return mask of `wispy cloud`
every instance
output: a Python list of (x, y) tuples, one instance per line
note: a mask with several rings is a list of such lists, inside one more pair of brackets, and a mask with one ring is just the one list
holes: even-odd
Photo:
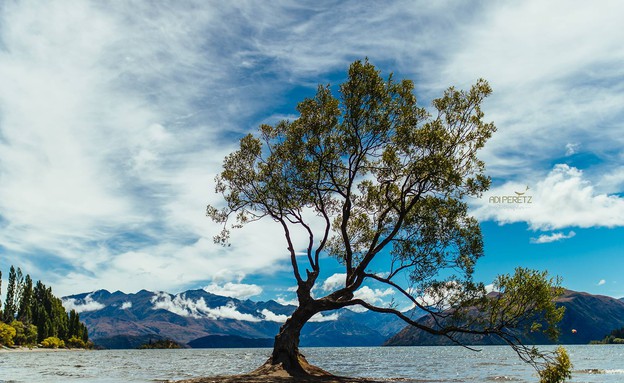
[(204, 299), (200, 298), (195, 301), (186, 297), (182, 294), (173, 296), (169, 294), (160, 292), (156, 294), (152, 299), (153, 309), (163, 309), (182, 316), (198, 318), (206, 317), (212, 319), (232, 319), (251, 322), (259, 322), (261, 319), (251, 314), (242, 313), (238, 311), (236, 305), (232, 302), (228, 302), (225, 306), (221, 306), (214, 308), (208, 307)]
[(566, 149), (565, 154), (566, 156), (570, 156), (576, 154), (578, 151), (580, 147), (580, 144), (578, 143), (567, 143), (565, 147)]
[[(546, 161), (559, 156), (559, 148), (572, 140), (583, 143), (583, 149), (608, 161), (614, 153), (620, 153), (624, 139), (618, 132), (621, 128), (622, 110), (620, 106), (624, 100), (624, 72), (620, 64), (624, 53), (624, 48), (617, 42), (623, 37), (617, 15), (624, 10), (624, 5), (617, 2), (604, 3), (599, 8), (577, 1), (571, 8), (568, 3), (528, 1), (516, 3), (502, 3), (490, 4), (481, 11), (479, 22), (465, 26), (463, 44), (444, 58), (444, 68), (435, 79), (437, 84), (448, 82), (463, 84), (472, 83), (477, 75), (489, 80), (495, 92), (486, 105), (487, 117), (495, 121), (499, 129), (485, 149), (485, 159), (491, 174), (503, 177), (513, 174), (523, 176), (532, 173)], [(595, 133), (599, 126), (600, 134)]]
[(567, 234), (565, 234), (561, 232), (553, 233), (548, 235), (544, 234), (536, 238), (531, 238), (531, 243), (538, 244), (549, 243), (571, 238), (575, 236), (577, 234), (573, 231), (571, 231)]
[(106, 307), (105, 305), (94, 300), (91, 294), (89, 294), (82, 300), (78, 300), (73, 298), (65, 299), (61, 302), (67, 311), (75, 310), (77, 313), (93, 311), (97, 311), (102, 309)]
[[(234, 148), (239, 137), (264, 121), (293, 116), (293, 92), (305, 90), (311, 95), (317, 83), (338, 82), (350, 61), (367, 56), (385, 72), (392, 70), (415, 80), (419, 98), (426, 103), (452, 83), (464, 88), (478, 77), (489, 79), (496, 93), (485, 103), (486, 118), (496, 121), (499, 129), (483, 152), (490, 173), (501, 180), (500, 184), (548, 173), (543, 165), (560, 156), (567, 143), (583, 142), (583, 151), (595, 155), (601, 163), (584, 171), (585, 179), (561, 168), (543, 180), (581, 192), (596, 184), (588, 197), (572, 193), (581, 205), (578, 213), (553, 214), (564, 202), (541, 208), (542, 213), (525, 216), (482, 210), (480, 216), (505, 222), (528, 221), (534, 229), (621, 225), (607, 210), (620, 214), (620, 200), (610, 194), (621, 192), (624, 181), (621, 169), (607, 163), (621, 163), (624, 140), (621, 134), (624, 81), (621, 21), (624, 5), (615, 1), (601, 4), (528, 1), (494, 4), (412, 1), (385, 3), (339, 2), (331, 4), (296, 4), (289, 2), (213, 4), (194, 0), (166, 3), (118, 2), (102, 5), (92, 1), (69, 5), (62, 2), (33, 3), (7, 2), (0, 10), (0, 226), (0, 246), (7, 261), (52, 284), (60, 295), (101, 288), (135, 291), (143, 288), (178, 291), (215, 282), (241, 284), (241, 275), (268, 274), (288, 265), (280, 230), (273, 225), (255, 224), (234, 234), (232, 248), (216, 248), (210, 239), (219, 229), (203, 215), (206, 203), (221, 203), (212, 183), (224, 156)], [(589, 218), (590, 207), (596, 208), (602, 220)]]
[(602, 286), (602, 285), (606, 284), (606, 280), (605, 279), (601, 279), (597, 284), (597, 286)]
[(227, 282), (223, 286), (213, 283), (203, 288), (203, 289), (208, 292), (218, 295), (235, 298), (245, 299), (261, 294), (263, 290), (260, 286), (253, 284), (247, 284)]

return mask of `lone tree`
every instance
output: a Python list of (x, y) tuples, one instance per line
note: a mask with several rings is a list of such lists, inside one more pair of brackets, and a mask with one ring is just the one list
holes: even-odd
[[(484, 172), (484, 164), (476, 155), (496, 129), (493, 123), (484, 123), (481, 103), (492, 91), (487, 82), (480, 79), (468, 92), (449, 88), (442, 97), (434, 100), (432, 113), (417, 105), (411, 80), (396, 81), (391, 74), (385, 80), (371, 63), (355, 61), (350, 67), (347, 81), (340, 85), (338, 98), (334, 97), (329, 85), (319, 86), (316, 95), (298, 104), (299, 117), (295, 120), (260, 126), (258, 136), (248, 135), (241, 139), (240, 148), (225, 158), (222, 172), (216, 177), (216, 191), (225, 198), (225, 208), (208, 206), (207, 215), (224, 227), (214, 242), (228, 245), (231, 229), (265, 218), (271, 219), (282, 227), (297, 288), (298, 306), (276, 336), (272, 355), (259, 372), (283, 369), (292, 375), (319, 374), (323, 371), (307, 363), (298, 348), (301, 329), (314, 314), (352, 306), (396, 316), (423, 331), (457, 340), (457, 336), (465, 333), (497, 336), (516, 350), (519, 356), (540, 371), (543, 379), (556, 382), (569, 372), (561, 366), (562, 352), (547, 354), (522, 344), (520, 336), (523, 332), (541, 330), (552, 336), (557, 336), (556, 324), (563, 314), (552, 301), (562, 290), (542, 273), (520, 269), (512, 276), (500, 276), (495, 283), (499, 293), (488, 295), (483, 284), (471, 280), (475, 263), (483, 254), (483, 240), (478, 222), (467, 213), (466, 197), (479, 197), (491, 184)], [(389, 286), (433, 318), (433, 322), (416, 321), (393, 306), (378, 306), (357, 297), (356, 291), (371, 281)], [(344, 284), (324, 297), (316, 298), (311, 294), (321, 271), (321, 255), (334, 256), (344, 267)], [(385, 272), (371, 270), (374, 259), (388, 260)], [(303, 231), (307, 244), (295, 243), (295, 233)]]

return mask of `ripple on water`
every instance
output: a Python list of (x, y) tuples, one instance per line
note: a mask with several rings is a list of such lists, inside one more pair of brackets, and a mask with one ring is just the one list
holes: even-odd
[(574, 373), (583, 374), (624, 374), (624, 369), (606, 369), (590, 368), (588, 369), (576, 370), (572, 372)]
[(503, 376), (490, 376), (486, 377), (486, 380), (491, 381), (499, 382), (514, 381), (520, 381), (520, 379), (514, 377), (501, 375)]

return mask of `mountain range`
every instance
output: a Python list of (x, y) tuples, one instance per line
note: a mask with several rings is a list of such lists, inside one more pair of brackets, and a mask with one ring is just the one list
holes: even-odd
[[(565, 307), (563, 319), (559, 324), (560, 336), (556, 343), (567, 344), (587, 344), (592, 340), (600, 340), (612, 330), (624, 327), (624, 298), (616, 299), (611, 297), (566, 290), (562, 296), (556, 300), (556, 305)], [(383, 345), (392, 346), (433, 345), (450, 345), (454, 344), (451, 340), (419, 331), (413, 327), (405, 327), (398, 333), (386, 341)], [(499, 339), (489, 336), (462, 334), (456, 338), (464, 344), (476, 345), (503, 344)], [(555, 343), (540, 333), (539, 335), (526, 335), (521, 338), (525, 344), (550, 344)], [(433, 325), (433, 319), (428, 316), (422, 316), (418, 321), (426, 324)]]
[[(275, 301), (257, 302), (216, 295), (203, 290), (191, 290), (174, 295), (163, 292), (153, 292), (142, 290), (134, 294), (128, 294), (118, 291), (111, 293), (105, 289), (93, 292), (74, 295), (62, 298), (66, 308), (73, 308), (80, 312), (80, 317), (89, 330), (90, 339), (97, 345), (107, 348), (135, 348), (142, 344), (161, 339), (170, 339), (190, 347), (261, 347), (270, 346), (281, 325), (296, 307), (292, 305), (283, 305)], [(357, 312), (342, 308), (332, 313), (314, 316), (302, 330), (300, 346), (378, 346), (405, 326), (397, 317), (371, 312)], [(413, 309), (407, 314), (417, 319), (422, 313)]]
[[(106, 348), (134, 348), (151, 341), (170, 339), (189, 347), (270, 347), (281, 325), (294, 310), (295, 306), (281, 304), (275, 301), (258, 302), (216, 295), (203, 290), (191, 290), (174, 295), (163, 292), (152, 292), (144, 290), (131, 294), (100, 290), (93, 292), (64, 297), (63, 301), (67, 309), (73, 308), (79, 310), (81, 318), (89, 330), (90, 339), (97, 345)], [(315, 316), (302, 330), (300, 346), (376, 346), (441, 345), (452, 344), (448, 339), (431, 335), (404, 324), (401, 320), (393, 316), (369, 311), (357, 312), (345, 308), (333, 312)], [(593, 340), (601, 339), (613, 329), (624, 327), (624, 300), (568, 290), (556, 303), (567, 308), (560, 324), (561, 335), (558, 343), (571, 344), (586, 344)], [(500, 344), (497, 339), (464, 335), (459, 339), (466, 344)], [(418, 310), (410, 310), (408, 316), (428, 324), (433, 319)], [(551, 343), (547, 338), (538, 336), (530, 338), (525, 337), (524, 341), (533, 344)]]

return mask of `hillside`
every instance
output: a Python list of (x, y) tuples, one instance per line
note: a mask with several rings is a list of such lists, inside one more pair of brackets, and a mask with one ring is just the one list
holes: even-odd
[[(128, 294), (118, 291), (111, 293), (105, 290), (74, 295), (63, 298), (66, 307), (74, 307), (81, 311), (81, 317), (88, 328), (90, 337), (95, 344), (107, 348), (134, 348), (151, 340), (169, 339), (193, 347), (223, 347), (229, 344), (258, 344), (265, 344), (267, 338), (272, 341), (282, 323), (296, 308), (291, 305), (282, 305), (274, 301), (258, 302), (221, 296), (201, 290), (191, 290), (176, 295), (160, 292), (139, 291), (135, 294)], [(316, 317), (303, 328), (300, 346), (378, 346), (403, 327), (403, 322), (396, 317), (372, 312), (357, 313), (347, 309), (343, 309)], [(418, 317), (418, 312), (412, 312), (413, 316)], [(220, 338), (213, 336), (228, 336)]]
[[(609, 297), (567, 290), (562, 297), (558, 299), (557, 305), (567, 308), (560, 324), (561, 333), (558, 343), (567, 344), (586, 344), (593, 340), (601, 339), (612, 330), (624, 326), (624, 300)], [(428, 334), (412, 327), (406, 326), (398, 333), (386, 341), (384, 345), (391, 346), (437, 345), (449, 345), (453, 344), (449, 339)], [(469, 335), (461, 335), (457, 339), (466, 344), (477, 345), (502, 344), (499, 340), (493, 337)], [(544, 336), (524, 337), (524, 343), (535, 344), (546, 344), (553, 343)], [(428, 316), (419, 319), (422, 323), (432, 324), (432, 319)]]

